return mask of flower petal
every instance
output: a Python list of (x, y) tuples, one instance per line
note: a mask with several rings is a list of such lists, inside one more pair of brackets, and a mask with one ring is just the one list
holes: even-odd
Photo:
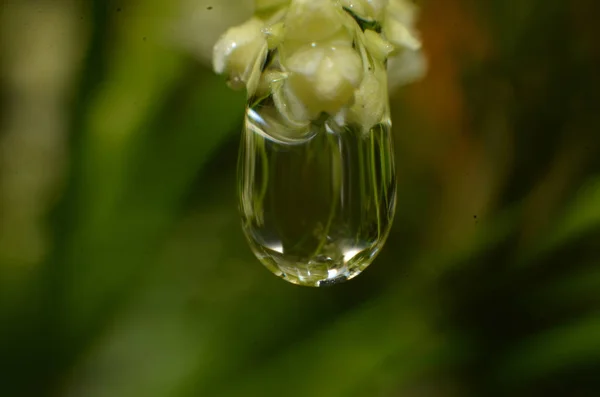
[(381, 35), (371, 30), (366, 30), (364, 33), (365, 41), (365, 45), (367, 49), (373, 57), (377, 60), (381, 62), (385, 61), (390, 54), (394, 51), (394, 46), (390, 43), (381, 37)]
[(385, 71), (381, 65), (377, 65), (372, 72), (365, 74), (364, 78), (359, 88), (355, 94), (355, 101), (350, 110), (350, 116), (352, 120), (363, 128), (363, 132), (367, 132), (376, 124), (381, 120), (387, 108), (388, 99), (388, 95), (386, 83), (386, 75)]
[(341, 8), (334, 1), (314, 0), (292, 0), (288, 10), (285, 22), (285, 39), (307, 43), (322, 41), (332, 36), (342, 28), (343, 24)]
[(213, 66), (215, 71), (220, 74), (224, 73), (228, 74), (234, 88), (238, 88), (249, 81), (252, 76), (257, 64), (266, 56), (267, 41), (262, 30), (264, 24), (259, 18), (252, 18), (243, 24), (229, 29), (218, 41), (214, 46), (213, 57)]
[(395, 56), (388, 59), (388, 86), (389, 92), (392, 92), (401, 86), (414, 82), (423, 78), (427, 71), (427, 60), (425, 56), (421, 51), (405, 50)]
[(418, 9), (414, 4), (406, 0), (390, 0), (386, 13), (383, 25), (383, 32), (387, 40), (393, 44), (399, 49), (406, 48), (416, 50), (420, 48), (421, 44), (414, 27)]
[(304, 102), (311, 113), (316, 116), (322, 112), (333, 114), (351, 102), (355, 90), (361, 83), (363, 70), (362, 62), (356, 51), (349, 46), (345, 46), (333, 48), (313, 47), (308, 46), (294, 53), (287, 61), (285, 65), (290, 73), (290, 81), (291, 87), (299, 99)]

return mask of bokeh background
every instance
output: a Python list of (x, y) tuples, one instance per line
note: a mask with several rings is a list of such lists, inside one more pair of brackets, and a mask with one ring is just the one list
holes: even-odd
[(361, 276), (345, 284), (319, 290), (293, 286), (273, 276), (254, 259), (241, 232), (236, 199), (236, 160), (245, 94), (231, 91), (210, 69), (210, 46), (225, 27), (244, 19), (249, 8), (242, 0), (3, 0), (0, 10), (0, 396), (138, 397), (247, 396), (331, 397), (600, 396), (600, 2), (593, 0), (423, 0), (420, 26), (430, 67), (426, 78), (391, 94), (398, 176), (399, 203), (393, 231), (381, 255)]

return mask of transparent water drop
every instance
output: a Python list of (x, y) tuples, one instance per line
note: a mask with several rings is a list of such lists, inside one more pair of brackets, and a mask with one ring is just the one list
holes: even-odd
[[(275, 49), (270, 51), (266, 61), (252, 71), (252, 79), (257, 82), (247, 105), (239, 157), (238, 184), (243, 230), (256, 257), (274, 274), (294, 284), (321, 287), (352, 279), (370, 265), (384, 244), (390, 230), (395, 208), (395, 174), (384, 61), (370, 55), (358, 25), (356, 35), (345, 48), (332, 46), (307, 50), (307, 68), (302, 67), (303, 58), (286, 58)], [(310, 69), (314, 62), (324, 62), (325, 72), (316, 79), (321, 83), (311, 85), (293, 75)], [(286, 59), (294, 65), (286, 69)], [(344, 64), (342, 56), (353, 62)], [(331, 64), (339, 69), (328, 69)]]
[(277, 112), (268, 98), (248, 108), (239, 157), (239, 191), (243, 228), (254, 254), (273, 273), (292, 283), (310, 286), (324, 286), (351, 279), (363, 271), (373, 260), (385, 242), (391, 225), (395, 207), (395, 177), (389, 119), (386, 117), (366, 132), (358, 125), (340, 125), (335, 119), (330, 117), (311, 122), (298, 139), (286, 139), (281, 136), (281, 124), (271, 116)]

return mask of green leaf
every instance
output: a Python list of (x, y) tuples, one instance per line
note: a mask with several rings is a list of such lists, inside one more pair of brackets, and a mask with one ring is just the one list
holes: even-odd
[(508, 353), (506, 359), (499, 364), (496, 377), (504, 382), (512, 382), (534, 381), (573, 367), (577, 365), (597, 363), (600, 358), (600, 316), (596, 312), (587, 317), (582, 318), (572, 323), (549, 330), (528, 339)]
[(537, 244), (533, 244), (523, 255), (521, 259), (521, 264), (532, 263), (533, 259), (542, 255), (547, 254), (560, 247), (568, 244), (579, 238), (584, 237), (587, 233), (600, 229), (600, 178), (595, 177), (589, 180), (587, 184), (583, 185), (574, 199), (554, 225), (548, 232), (544, 233), (541, 239)]

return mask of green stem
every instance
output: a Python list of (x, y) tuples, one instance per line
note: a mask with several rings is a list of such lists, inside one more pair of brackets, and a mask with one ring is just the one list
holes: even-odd
[[(337, 208), (341, 184), (342, 183), (334, 179), (332, 199), (333, 198), (326, 226), (325, 226), (321, 240), (316, 250), (312, 256), (318, 255), (326, 244), (327, 242), (327, 237), (329, 234)], [(338, 150), (338, 146), (335, 140), (335, 135), (327, 133), (326, 137), (327, 145), (330, 149), (332, 154), (332, 167), (340, 168), (342, 160)], [(342, 171), (340, 170), (336, 174), (340, 175)]]
[(371, 164), (372, 182), (376, 213), (377, 215), (377, 220), (378, 236), (381, 236), (381, 221), (379, 196), (378, 192), (379, 188), (379, 184), (377, 182), (376, 167), (377, 165), (375, 161), (375, 150), (376, 144), (373, 130), (370, 134), (371, 146)]

